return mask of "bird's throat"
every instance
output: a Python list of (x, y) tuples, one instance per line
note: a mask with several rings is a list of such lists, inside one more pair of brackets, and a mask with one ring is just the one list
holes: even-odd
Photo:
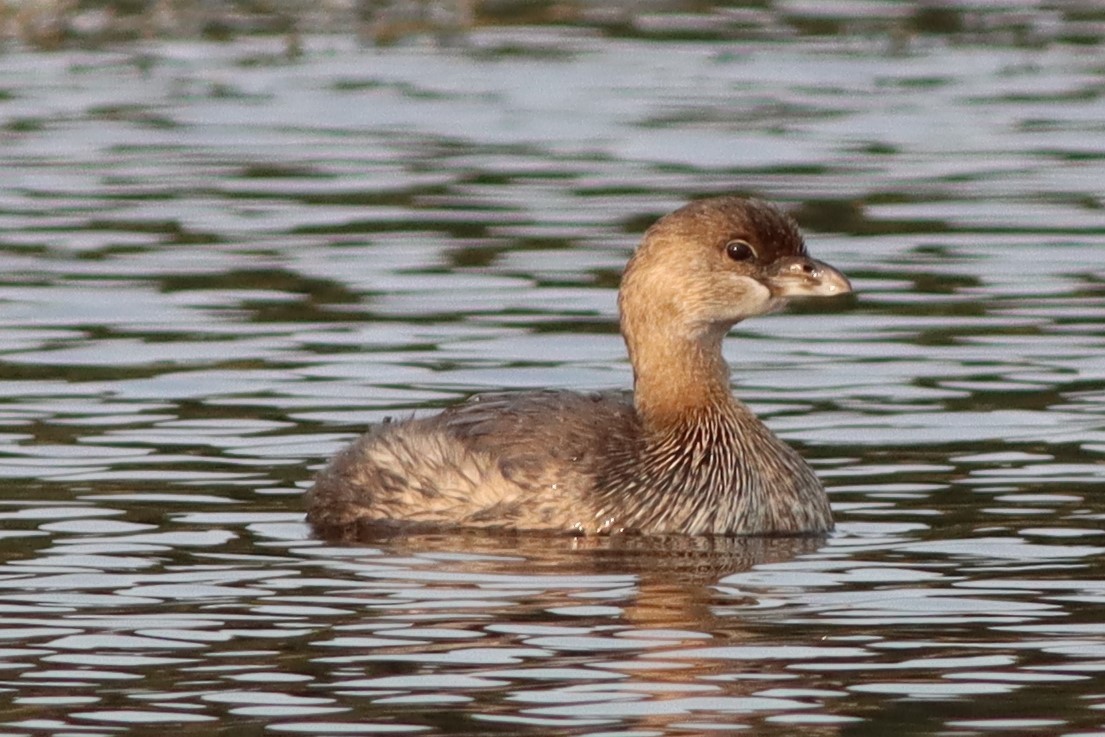
[(634, 385), (634, 405), (647, 431), (665, 433), (710, 409), (727, 409), (734, 401), (729, 386), (729, 368), (722, 355), (721, 348), (722, 335), (709, 335), (693, 339), (651, 340), (645, 345), (629, 346), (635, 370)]

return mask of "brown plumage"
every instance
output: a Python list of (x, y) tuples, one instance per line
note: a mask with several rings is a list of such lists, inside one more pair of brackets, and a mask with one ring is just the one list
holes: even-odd
[(811, 534), (831, 531), (833, 524), (826, 493), (810, 467), (731, 394), (721, 343), (729, 328), (741, 319), (775, 310), (793, 296), (834, 296), (852, 291), (847, 279), (833, 268), (810, 258), (794, 221), (766, 202), (723, 196), (691, 203), (653, 224), (627, 266), (619, 294), (621, 326), (634, 372), (634, 394), (549, 391), (480, 395), (431, 417), (381, 425), (345, 449), (321, 472), (307, 495), (308, 519), (322, 535), (423, 528), (472, 527), (602, 534), (621, 532), (707, 534)]

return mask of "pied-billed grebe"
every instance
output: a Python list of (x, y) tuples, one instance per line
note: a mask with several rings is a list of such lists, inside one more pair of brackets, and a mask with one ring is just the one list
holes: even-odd
[(852, 291), (848, 281), (838, 270), (810, 258), (794, 221), (767, 202), (723, 196), (688, 204), (652, 225), (626, 267), (619, 294), (620, 323), (634, 373), (634, 394), (545, 391), (480, 395), (431, 417), (381, 425), (345, 449), (321, 472), (307, 495), (308, 519), (322, 535), (360, 530), (459, 527), (562, 531), (576, 533), (795, 534), (828, 532), (834, 526), (826, 493), (809, 465), (731, 394), (721, 340), (741, 319), (775, 310), (793, 296), (836, 296)]

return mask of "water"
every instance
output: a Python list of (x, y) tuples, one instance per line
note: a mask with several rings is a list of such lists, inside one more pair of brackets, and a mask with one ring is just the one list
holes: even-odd
[[(628, 25), (480, 27), (451, 48), (417, 41), (377, 51), (342, 36), (305, 36), (302, 56), (287, 58), (283, 39), (242, 38), (228, 44), (176, 41), (48, 53), (10, 48), (0, 59), (0, 727), (4, 734), (487, 734), (674, 735), (737, 731), (759, 734), (1104, 734), (1105, 472), (1105, 209), (1105, 66), (1094, 6), (964, 11), (948, 33), (912, 33), (904, 6), (861, 3), (830, 16), (794, 3), (755, 12), (641, 16)], [(627, 386), (630, 377), (614, 322), (616, 280), (630, 248), (649, 221), (697, 195), (751, 193), (788, 205), (805, 225), (812, 252), (848, 273), (859, 293), (852, 303), (808, 306), (740, 325), (727, 345), (738, 393), (813, 463), (828, 485), (840, 531), (828, 540), (589, 540), (442, 534), (343, 547), (310, 538), (299, 500), (315, 468), (371, 421), (434, 409), (485, 388)]]

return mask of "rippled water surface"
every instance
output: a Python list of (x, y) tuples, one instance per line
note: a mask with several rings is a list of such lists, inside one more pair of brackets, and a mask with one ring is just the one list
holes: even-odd
[[(1093, 5), (970, 11), (942, 34), (909, 26), (905, 4), (854, 3), (840, 19), (796, 3), (768, 10), (644, 16), (612, 26), (480, 26), (451, 46), (413, 40), (377, 50), (341, 35), (305, 37), (297, 56), (281, 40), (165, 41), (88, 51), (6, 49), (0, 65), (0, 729), (6, 734), (476, 734), (682, 735), (716, 733), (1105, 735), (1105, 201), (1105, 58)], [(483, 389), (628, 386), (630, 376), (614, 321), (616, 281), (629, 250), (650, 221), (697, 195), (752, 193), (787, 205), (804, 225), (812, 251), (850, 275), (859, 294), (851, 303), (811, 305), (739, 325), (727, 345), (737, 392), (812, 461), (828, 486), (840, 529), (829, 540), (581, 540), (524, 536), (423, 536), (348, 547), (311, 539), (299, 498), (322, 461), (373, 421), (434, 409)]]

